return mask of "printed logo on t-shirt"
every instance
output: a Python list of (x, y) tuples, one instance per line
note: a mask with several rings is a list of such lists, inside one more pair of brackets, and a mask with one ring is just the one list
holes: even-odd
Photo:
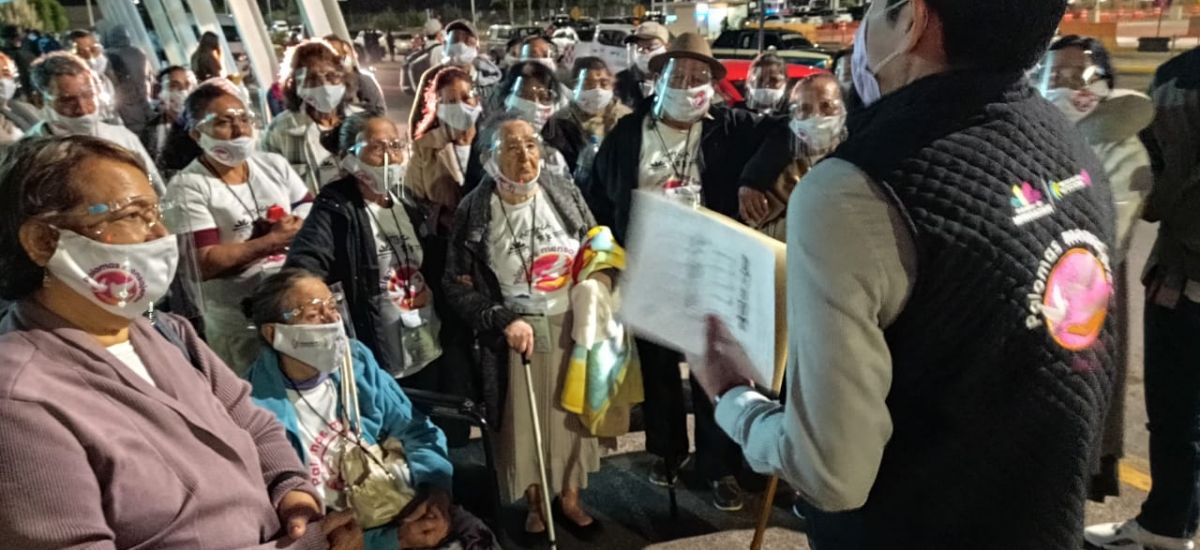
[(335, 419), (319, 433), (308, 449), (310, 480), (314, 486), (333, 491), (340, 492), (344, 490), (345, 484), (340, 475), (340, 468), (337, 449), (342, 442), (343, 425), (340, 419)]
[(395, 267), (389, 270), (386, 290), (389, 298), (400, 310), (419, 310), (428, 304), (430, 291), (423, 275), (417, 266), (409, 265)]
[(1092, 233), (1082, 230), (1070, 230), (1064, 232), (1046, 248), (1039, 262), (1034, 283), (1027, 297), (1029, 314), (1026, 320), (1027, 328), (1034, 329), (1044, 325), (1052, 340), (1064, 349), (1077, 352), (1089, 348), (1098, 338), (1103, 328), (1113, 290), (1112, 273), (1105, 244)]
[(560, 290), (567, 286), (570, 280), (572, 266), (574, 257), (570, 250), (562, 247), (548, 251), (544, 251), (535, 259), (532, 271), (533, 286), (535, 290), (547, 293)]
[(119, 264), (109, 263), (100, 266), (89, 272), (89, 277), (99, 283), (99, 287), (92, 292), (102, 302), (109, 305), (121, 305), (126, 303), (139, 301), (144, 295), (145, 284), (143, 276), (139, 272), (127, 270)]

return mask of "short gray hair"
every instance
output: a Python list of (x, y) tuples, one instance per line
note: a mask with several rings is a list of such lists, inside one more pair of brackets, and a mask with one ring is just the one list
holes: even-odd
[(64, 51), (57, 51), (42, 56), (33, 62), (31, 69), (31, 78), (34, 86), (44, 94), (52, 94), (50, 86), (57, 77), (64, 76), (75, 76), (81, 74), (93, 74), (90, 68), (82, 59), (75, 55)]

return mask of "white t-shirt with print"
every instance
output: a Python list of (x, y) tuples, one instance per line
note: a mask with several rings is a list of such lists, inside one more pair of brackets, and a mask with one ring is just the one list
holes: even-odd
[(367, 203), (379, 266), (381, 292), (378, 298), (380, 322), (384, 324), (385, 344), (394, 363), (383, 367), (395, 376), (406, 377), (418, 372), (441, 355), (442, 351), (438, 339), (440, 321), (435, 313), (431, 286), (420, 270), (423, 263), (423, 252), (414, 227), (402, 203), (394, 199), (391, 208), (384, 208), (372, 202)]
[[(271, 206), (278, 206), (286, 212), (305, 218), (311, 208), (311, 202), (298, 205), (309, 193), (303, 182), (282, 157), (272, 153), (256, 152), (249, 159), (249, 178), (246, 184), (228, 185), (215, 176), (197, 159), (176, 175), (168, 185), (167, 198), (170, 228), (177, 233), (193, 233), (214, 229), (218, 231), (220, 244), (244, 242), (251, 238), (255, 218), (265, 219)], [(257, 286), (260, 281), (282, 267), (287, 256), (280, 254), (259, 259), (239, 273), (206, 281), (202, 285), (206, 319), (220, 323), (247, 323), (239, 305)]]
[(655, 121), (647, 114), (642, 133), (642, 143), (640, 155), (638, 189), (664, 191), (670, 194), (690, 193), (694, 195), (698, 192), (701, 180), (699, 166), (697, 160), (702, 129), (702, 122), (695, 123), (690, 130), (679, 130), (664, 123)]
[(328, 379), (314, 388), (306, 390), (287, 389), (287, 395), (296, 412), (300, 439), (307, 461), (306, 465), (310, 481), (327, 507), (337, 510), (344, 509), (343, 492), (345, 484), (341, 477), (338, 458), (346, 442), (343, 423), (339, 416), (339, 391), (332, 379)]
[(156, 384), (138, 354), (137, 354), (130, 341), (125, 342), (106, 347), (106, 349), (129, 369), (152, 386), (156, 386)]
[[(511, 306), (523, 313), (554, 315), (565, 313), (569, 308), (570, 302), (571, 270), (581, 243), (576, 237), (567, 233), (564, 223), (548, 200), (539, 194), (522, 204), (512, 205), (504, 203), (494, 194), (491, 201), (490, 245), (492, 268), (498, 278), (502, 294)], [(530, 245), (532, 240), (534, 251), (530, 268)]]

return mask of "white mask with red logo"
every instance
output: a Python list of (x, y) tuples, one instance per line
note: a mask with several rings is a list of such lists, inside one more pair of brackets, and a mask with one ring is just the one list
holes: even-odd
[(56, 250), (45, 267), (48, 272), (68, 287), (114, 315), (130, 319), (134, 319), (147, 311), (152, 303), (165, 295), (176, 271), (178, 260), (177, 240), (172, 234), (149, 242), (133, 244), (105, 244), (65, 229), (59, 229), (59, 237)]

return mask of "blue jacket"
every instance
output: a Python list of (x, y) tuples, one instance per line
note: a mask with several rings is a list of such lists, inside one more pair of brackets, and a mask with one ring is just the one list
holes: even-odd
[[(362, 417), (363, 437), (371, 444), (391, 436), (403, 442), (414, 486), (431, 485), (450, 491), (453, 471), (448, 455), (444, 434), (425, 416), (414, 408), (395, 380), (379, 367), (369, 349), (357, 340), (352, 340), (352, 356)], [(300, 439), (297, 414), (285, 391), (290, 387), (279, 365), (278, 352), (265, 345), (248, 374), (252, 389), (252, 397), (256, 403), (274, 414), (284, 426), (289, 440), (300, 457), (307, 463), (307, 456)], [(366, 550), (394, 550), (398, 548), (396, 526), (389, 525), (366, 531)], [(335, 385), (342, 383), (336, 371), (332, 376)]]

